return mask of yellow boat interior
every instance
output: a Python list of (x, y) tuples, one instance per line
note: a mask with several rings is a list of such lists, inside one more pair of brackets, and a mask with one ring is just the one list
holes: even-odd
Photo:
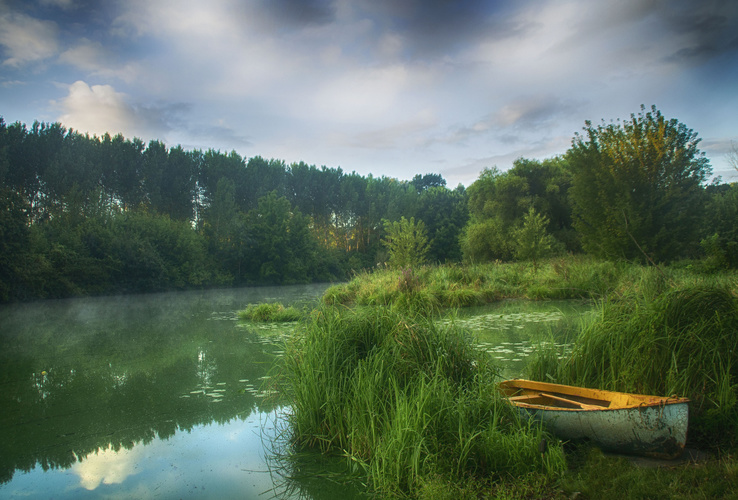
[(532, 407), (540, 407), (560, 409), (591, 410), (618, 409), (642, 406), (661, 405), (669, 403), (685, 401), (681, 399), (641, 395), (577, 387), (518, 379), (501, 382), (498, 387), (503, 394), (508, 397), (509, 401), (519, 406)]

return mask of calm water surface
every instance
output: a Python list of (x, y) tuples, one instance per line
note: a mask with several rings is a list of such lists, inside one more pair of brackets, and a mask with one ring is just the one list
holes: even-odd
[[(299, 305), (314, 303), (327, 286), (312, 285), (54, 301), (0, 307), (0, 498), (274, 498), (347, 499), (361, 496), (362, 485), (341, 475), (341, 465), (316, 457), (301, 457), (287, 464), (273, 458), (285, 412), (276, 387), (270, 385), (270, 371), (281, 352), (281, 342), (292, 326), (249, 327), (236, 320), (236, 312), (250, 303), (273, 301)], [(479, 345), (505, 365), (506, 375), (518, 376), (533, 342), (552, 332), (551, 327), (566, 315), (579, 315), (586, 307), (557, 303), (541, 303), (532, 311), (526, 303), (505, 303), (468, 312), (456, 319), (476, 335)]]
[(0, 498), (61, 498), (266, 498), (275, 497), (344, 498), (357, 492), (351, 485), (313, 482), (309, 473), (295, 480), (286, 480), (283, 466), (268, 459), (281, 422), (276, 418), (284, 409), (269, 382), (269, 372), (280, 353), (280, 343), (288, 327), (256, 328), (241, 325), (235, 313), (250, 303), (273, 300), (299, 305), (317, 300), (327, 286), (263, 288), (55, 301), (0, 307)]

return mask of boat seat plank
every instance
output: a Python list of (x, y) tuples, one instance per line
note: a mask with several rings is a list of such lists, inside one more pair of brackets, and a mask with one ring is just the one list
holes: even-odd
[(508, 397), (508, 400), (512, 402), (524, 402), (530, 400), (539, 399), (541, 395), (537, 394), (523, 394), (525, 395), (512, 396)]
[(587, 404), (577, 401), (548, 393), (540, 392), (539, 396), (555, 400), (574, 405), (586, 410), (594, 410), (601, 409), (604, 407), (595, 405)]

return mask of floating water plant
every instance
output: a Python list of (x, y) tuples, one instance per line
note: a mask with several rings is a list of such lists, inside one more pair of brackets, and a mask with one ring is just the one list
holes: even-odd
[(280, 303), (263, 303), (259, 304), (251, 304), (245, 309), (238, 312), (239, 319), (255, 322), (293, 322), (301, 320), (304, 316), (304, 313), (292, 306), (286, 307)]

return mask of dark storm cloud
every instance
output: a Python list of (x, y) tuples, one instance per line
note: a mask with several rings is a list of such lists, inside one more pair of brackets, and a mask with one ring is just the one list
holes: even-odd
[(469, 42), (483, 38), (503, 38), (521, 31), (521, 26), (510, 17), (514, 12), (508, 2), (477, 0), (452, 1), (446, 0), (411, 0), (399, 2), (392, 0), (368, 0), (361, 3), (361, 9), (365, 12), (386, 32), (401, 35), (411, 56), (436, 56), (449, 54), (460, 48), (468, 46)]
[(332, 0), (261, 0), (258, 4), (260, 9), (266, 13), (273, 21), (300, 27), (304, 26), (328, 24), (334, 20), (335, 12)]
[(681, 35), (685, 39), (681, 46), (677, 46), (668, 60), (675, 62), (696, 60), (700, 62), (728, 53), (735, 55), (738, 51), (738, 1), (694, 1), (668, 2), (662, 5), (665, 23), (671, 34), (677, 37)]
[(89, 32), (97, 29), (101, 29), (112, 19), (111, 12), (115, 2), (97, 0), (9, 0), (5, 3), (14, 11), (21, 12), (38, 19), (54, 21), (62, 30), (74, 32)]

